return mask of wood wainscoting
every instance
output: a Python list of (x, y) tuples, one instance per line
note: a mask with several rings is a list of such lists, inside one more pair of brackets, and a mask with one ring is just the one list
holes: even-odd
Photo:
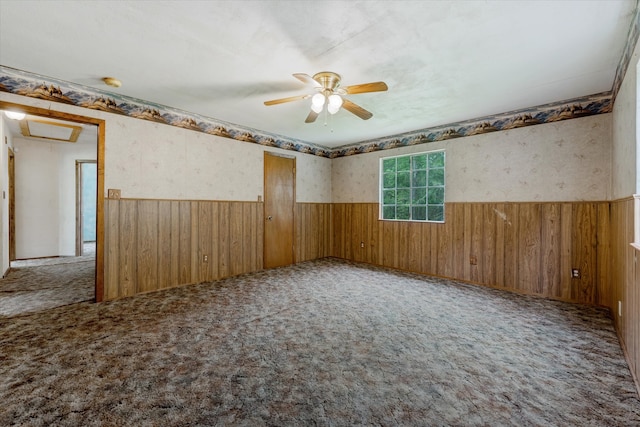
[(331, 217), (331, 204), (327, 203), (297, 203), (295, 215), (295, 239), (294, 244), (295, 250), (295, 263), (332, 256), (331, 231), (332, 224)]
[[(379, 221), (378, 203), (361, 203), (333, 204), (333, 255), (341, 258), (458, 280), (566, 301), (609, 306), (611, 302), (609, 288), (609, 202), (577, 202), (573, 203), (446, 203), (446, 223)], [(579, 269), (579, 277), (572, 277), (573, 268)]]
[(105, 204), (105, 300), (186, 284), (203, 282), (262, 269), (263, 245), (263, 214), (262, 203), (252, 202), (182, 201), (161, 200), (106, 199)]
[[(105, 276), (104, 299), (108, 300), (181, 285), (206, 282), (263, 269), (263, 235), (264, 231), (263, 204), (259, 202), (152, 200), (145, 199), (105, 199)], [(295, 206), (295, 243), (296, 262), (328, 256), (331, 251), (330, 237), (331, 217), (330, 204), (300, 203)]]
[(634, 241), (634, 198), (628, 198), (611, 202), (611, 288), (610, 309), (629, 365), (640, 393), (640, 386), (638, 382), (640, 365), (640, 270), (637, 266), (637, 258), (640, 252), (629, 244)]

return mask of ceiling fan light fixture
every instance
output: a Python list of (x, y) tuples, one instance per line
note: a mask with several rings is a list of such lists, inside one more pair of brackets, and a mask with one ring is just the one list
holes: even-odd
[(328, 104), (327, 109), (330, 114), (336, 114), (339, 110), (343, 103), (343, 100), (341, 96), (337, 94), (333, 94), (328, 97)]
[(333, 94), (328, 97), (329, 105), (335, 106), (335, 107), (339, 108), (342, 106), (343, 100), (341, 96), (337, 94)]
[(386, 91), (389, 87), (382, 81), (340, 87), (341, 77), (338, 73), (324, 71), (316, 74), (312, 77), (303, 73), (297, 73), (292, 76), (306, 84), (312, 84), (317, 92), (315, 95), (307, 94), (287, 97), (263, 102), (267, 106), (274, 105), (311, 98), (311, 109), (304, 123), (313, 123), (324, 109), (325, 103), (327, 106), (327, 113), (334, 115), (342, 108), (363, 120), (367, 120), (371, 118), (373, 114), (360, 106), (347, 99), (342, 98), (343, 95), (349, 95), (372, 92)]
[(315, 106), (320, 107), (324, 106), (326, 100), (324, 94), (320, 93), (316, 93), (312, 98), (312, 105)]
[(312, 103), (311, 108), (314, 112), (319, 114), (322, 110), (324, 106), (326, 100), (325, 95), (321, 93), (316, 93), (312, 98)]

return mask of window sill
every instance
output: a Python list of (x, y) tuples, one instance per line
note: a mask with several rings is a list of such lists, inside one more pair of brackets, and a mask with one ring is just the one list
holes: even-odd
[(439, 221), (431, 220), (433, 221), (425, 220), (410, 220), (394, 219), (390, 219), (378, 218), (378, 221), (388, 222), (407, 223), (416, 223), (437, 224), (443, 224), (446, 222), (444, 221)]

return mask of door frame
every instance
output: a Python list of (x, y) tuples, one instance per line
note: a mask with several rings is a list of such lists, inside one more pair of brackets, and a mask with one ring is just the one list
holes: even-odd
[(80, 115), (76, 114), (68, 113), (10, 102), (0, 100), (0, 110), (14, 109), (30, 115), (34, 115), (86, 124), (98, 125), (97, 148), (97, 186), (96, 219), (96, 246), (95, 269), (95, 298), (96, 302), (100, 302), (104, 300), (104, 233), (105, 229), (104, 218), (104, 179), (105, 147), (105, 132), (106, 124), (105, 120)]
[(9, 234), (8, 238), (9, 244), (9, 267), (11, 262), (16, 260), (16, 250), (15, 227), (15, 154), (12, 148), (8, 146), (8, 206)]
[(265, 150), (263, 156), (263, 192), (264, 196), (263, 211), (263, 246), (263, 268), (268, 268), (264, 265), (267, 258), (266, 254), (267, 248), (266, 240), (267, 238), (266, 228), (267, 214), (266, 186), (267, 182), (266, 169), (264, 166), (266, 162), (265, 160), (267, 156), (271, 156), (285, 158), (293, 160), (293, 190), (292, 213), (292, 264), (296, 264), (296, 202), (297, 194), (296, 190), (297, 162), (297, 157), (293, 155), (289, 155)]
[(82, 195), (83, 191), (83, 175), (82, 168), (83, 164), (97, 164), (96, 160), (76, 160), (76, 212), (76, 256), (83, 256), (84, 237), (83, 232), (84, 228), (83, 211), (82, 213), (83, 200)]

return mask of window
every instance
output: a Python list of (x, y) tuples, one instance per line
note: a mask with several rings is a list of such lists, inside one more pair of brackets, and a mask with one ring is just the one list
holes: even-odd
[(381, 218), (385, 220), (398, 220), (421, 221), (444, 222), (445, 178), (445, 151), (436, 151), (411, 155), (381, 158), (380, 185)]

